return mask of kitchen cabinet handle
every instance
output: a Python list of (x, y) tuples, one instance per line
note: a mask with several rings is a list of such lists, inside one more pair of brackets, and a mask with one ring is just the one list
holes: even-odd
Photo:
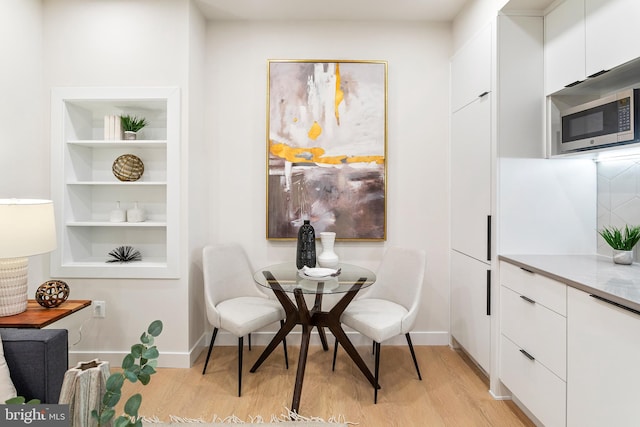
[(486, 285), (486, 315), (489, 316), (491, 315), (491, 270), (487, 270)]
[(605, 70), (603, 69), (593, 74), (588, 76), (588, 78), (592, 78), (597, 77), (608, 72), (610, 70)]
[(615, 306), (620, 308), (638, 315), (640, 315), (640, 311), (634, 309), (615, 302), (594, 294), (590, 294), (589, 296), (604, 302)]
[(566, 85), (565, 88), (569, 88), (577, 85), (581, 83), (583, 81), (581, 80), (577, 80), (573, 82)]
[(520, 267), (520, 269), (526, 272), (533, 274), (535, 274), (535, 272), (526, 268), (522, 267)]
[(520, 349), (519, 351), (530, 360), (533, 361), (536, 359), (533, 356), (523, 349)]
[(488, 215), (487, 218), (487, 260), (491, 262), (491, 215)]
[(526, 301), (530, 303), (535, 304), (536, 302), (536, 301), (527, 297), (523, 295), (520, 295), (520, 299), (521, 298)]
[(478, 95), (478, 98), (481, 98), (489, 94), (489, 93), (490, 92), (486, 91)]

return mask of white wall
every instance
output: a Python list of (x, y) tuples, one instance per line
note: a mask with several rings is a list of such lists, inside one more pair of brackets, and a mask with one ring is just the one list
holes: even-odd
[(342, 260), (376, 268), (387, 246), (425, 247), (428, 258), (425, 292), (414, 340), (420, 344), (431, 342), (448, 343), (446, 333), (436, 334), (449, 329), (448, 218), (448, 137), (450, 30), (448, 24), (407, 23), (291, 22), (211, 22), (207, 28), (207, 134), (213, 147), (211, 179), (217, 183), (210, 196), (214, 204), (215, 218), (213, 236), (220, 242), (237, 241), (245, 246), (254, 265), (258, 266), (295, 259), (295, 242), (273, 242), (265, 240), (266, 119), (267, 59), (352, 59), (388, 61), (388, 201), (387, 223), (388, 239), (386, 243), (337, 242), (336, 251)]
[[(69, 326), (72, 360), (99, 357), (118, 365), (132, 343), (137, 342), (142, 331), (155, 319), (162, 319), (166, 328), (157, 342), (162, 354), (160, 364), (171, 366), (189, 366), (192, 337), (190, 330), (190, 277), (187, 227), (203, 228), (204, 224), (188, 223), (189, 178), (187, 180), (190, 120), (189, 75), (190, 58), (189, 0), (137, 0), (125, 1), (43, 0), (44, 76), (44, 92), (48, 101), (51, 87), (68, 86), (170, 86), (180, 88), (182, 97), (181, 154), (182, 179), (181, 186), (182, 199), (168, 202), (180, 204), (182, 217), (180, 251), (181, 278), (177, 280), (93, 279), (65, 279), (71, 288), (71, 298), (83, 298), (106, 301), (106, 319), (90, 319), (90, 309), (69, 317), (65, 322), (56, 323), (56, 327)], [(33, 142), (30, 149), (34, 151), (47, 149), (49, 137)], [(45, 110), (48, 118), (50, 109), (47, 103)], [(203, 136), (196, 131), (195, 136), (201, 140)], [(48, 178), (43, 176), (43, 181), (48, 184)], [(78, 332), (81, 324), (82, 334)]]
[[(2, 61), (0, 74), (0, 198), (31, 198), (50, 199), (50, 192), (48, 183), (49, 171), (49, 145), (42, 142), (46, 139), (43, 123), (45, 119), (42, 86), (43, 69), (42, 64), (42, 18), (40, 0), (27, 0), (23, 1), (0, 1), (0, 57)], [(48, 255), (31, 256), (29, 266), (30, 288), (34, 291), (41, 283), (47, 280), (48, 262)]]
[[(288, 23), (206, 23), (189, 0), (93, 0), (26, 0), (8, 5), (0, 2), (0, 31), (8, 36), (0, 38), (0, 53), (14, 60), (0, 70), (3, 96), (0, 100), (0, 146), (2, 150), (2, 197), (49, 197), (49, 114), (50, 88), (60, 86), (179, 86), (182, 91), (182, 200), (181, 244), (181, 280), (134, 280), (66, 279), (71, 288), (71, 297), (107, 301), (106, 319), (94, 319), (86, 309), (54, 325), (70, 329), (71, 362), (99, 357), (117, 364), (150, 321), (159, 318), (166, 324), (158, 343), (163, 366), (184, 366), (190, 364), (194, 345), (200, 343), (206, 324), (201, 299), (202, 291), (200, 257), (201, 247), (208, 242), (238, 241), (246, 247), (255, 266), (292, 259), (295, 252), (295, 242), (270, 242), (265, 239), (266, 117), (266, 60), (272, 58), (388, 60), (388, 183), (387, 242), (338, 242), (336, 250), (343, 260), (376, 268), (387, 246), (395, 245), (426, 248), (428, 261), (421, 311), (414, 339), (415, 344), (448, 344), (449, 302), (448, 136), (450, 31), (449, 24), (324, 22)], [(46, 260), (35, 259), (30, 293), (49, 276)], [(19, 132), (7, 125), (19, 124)]]

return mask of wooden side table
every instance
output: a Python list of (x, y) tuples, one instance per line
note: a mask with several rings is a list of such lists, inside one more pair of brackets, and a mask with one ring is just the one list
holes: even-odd
[(39, 305), (36, 300), (28, 300), (27, 310), (16, 315), (0, 317), (0, 328), (42, 328), (92, 304), (92, 300), (67, 300), (59, 306), (54, 308), (45, 308)]

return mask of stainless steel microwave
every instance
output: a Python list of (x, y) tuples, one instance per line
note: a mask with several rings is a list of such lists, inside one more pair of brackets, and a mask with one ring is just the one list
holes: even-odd
[(640, 105), (640, 89), (629, 89), (566, 110), (561, 112), (561, 125), (560, 152), (572, 152), (632, 143), (640, 141), (640, 120), (638, 116)]

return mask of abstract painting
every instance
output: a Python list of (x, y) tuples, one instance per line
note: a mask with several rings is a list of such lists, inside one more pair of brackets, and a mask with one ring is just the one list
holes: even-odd
[(268, 60), (267, 156), (267, 239), (294, 239), (304, 220), (308, 219), (316, 232), (334, 231), (338, 240), (386, 240), (386, 173), (387, 63), (383, 61), (354, 61)]

